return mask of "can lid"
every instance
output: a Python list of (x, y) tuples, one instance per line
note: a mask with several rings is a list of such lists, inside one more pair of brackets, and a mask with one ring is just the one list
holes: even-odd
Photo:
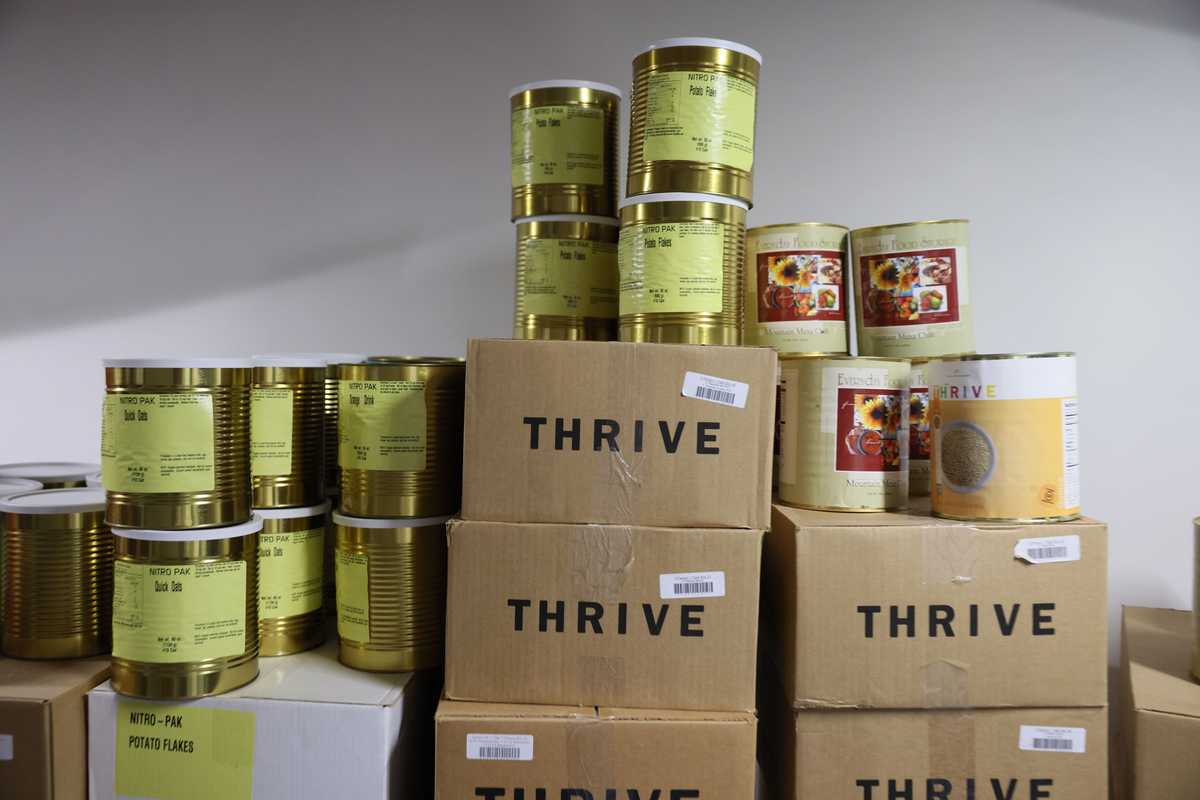
[(1002, 360), (1014, 360), (1052, 358), (1074, 358), (1077, 353), (1069, 351), (1048, 351), (1046, 352), (1010, 353), (990, 354), (961, 354), (941, 356), (934, 356), (929, 358), (929, 362), (956, 362)]
[(655, 41), (648, 45), (644, 50), (666, 49), (664, 48), (693, 46), (723, 48), (744, 54), (752, 58), (761, 65), (763, 61), (762, 55), (755, 49), (741, 43), (716, 38), (700, 37), (675, 37)]
[(88, 475), (85, 480), (86, 486), (94, 488), (103, 488), (102, 475), (99, 470)]
[(963, 218), (943, 218), (941, 219), (931, 219), (897, 223), (876, 225), (853, 229), (851, 231), (851, 236), (860, 236), (870, 234), (882, 230), (896, 228), (903, 228), (924, 225), (947, 224), (969, 224), (969, 219)]
[(263, 519), (258, 513), (254, 513), (250, 521), (234, 525), (211, 528), (195, 528), (180, 530), (154, 530), (112, 526), (113, 534), (124, 538), (151, 541), (207, 541), (240, 537), (260, 532), (263, 526)]
[(25, 462), (0, 465), (0, 478), (17, 478), (37, 481), (42, 483), (49, 482), (82, 481), (99, 470), (99, 464), (84, 462)]
[(104, 511), (106, 503), (106, 495), (103, 490), (83, 487), (57, 489), (25, 491), (0, 496), (0, 512), (33, 515), (45, 515)]
[(266, 509), (260, 508), (254, 509), (254, 514), (265, 519), (295, 519), (309, 517), (327, 513), (331, 508), (331, 502), (327, 500), (324, 503), (307, 507)]
[(572, 79), (553, 79), (530, 82), (513, 87), (509, 94), (510, 99), (520, 93), (543, 88), (582, 88), (611, 93), (623, 100), (623, 95), (620, 89), (604, 83)]
[(404, 356), (382, 355), (373, 355), (366, 358), (364, 364), (375, 366), (387, 365), (408, 366), (465, 366), (465, 358), (448, 356)]
[(252, 357), (251, 362), (254, 367), (310, 368), (324, 369), (328, 363), (324, 358), (313, 356), (297, 354), (282, 354), (280, 355), (261, 355)]
[(849, 227), (835, 223), (807, 221), (801, 221), (803, 222), (779, 223), (757, 226), (747, 229), (747, 235), (766, 231), (800, 227), (825, 227), (848, 231)]
[(157, 368), (166, 369), (223, 369), (248, 368), (252, 366), (251, 361), (247, 359), (197, 357), (199, 358), (109, 358), (103, 359), (104, 368), (119, 368), (134, 369), (138, 368), (151, 369)]
[(681, 192), (667, 192), (638, 195), (627, 197), (619, 203), (618, 208), (623, 209), (628, 206), (646, 203), (663, 202), (711, 202), (735, 206), (749, 211), (749, 205), (744, 201), (731, 197), (709, 194)]
[(320, 361), (323, 366), (342, 363), (363, 363), (367, 358), (366, 354), (360, 353), (325, 352), (304, 352), (300, 353), (279, 353), (257, 354), (252, 357), (252, 363), (265, 366), (269, 364), (259, 364), (260, 359), (273, 361), (271, 365), (294, 366), (301, 366), (302, 364), (293, 363), (299, 360), (306, 361)]
[(443, 516), (423, 518), (371, 518), (350, 516), (334, 511), (331, 518), (335, 524), (347, 527), (383, 529), (428, 527), (443, 524), (450, 519), (450, 516)]
[(537, 222), (583, 222), (616, 227), (620, 225), (619, 218), (579, 214), (547, 214), (519, 217), (513, 220), (514, 224)]

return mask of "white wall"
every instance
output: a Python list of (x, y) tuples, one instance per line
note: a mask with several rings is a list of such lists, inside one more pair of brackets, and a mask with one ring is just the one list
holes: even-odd
[(754, 225), (816, 217), (853, 226), (943, 216), (972, 218), (973, 295), (981, 350), (1076, 349), (1081, 354), (1085, 511), (1112, 523), (1112, 603), (1191, 606), (1190, 519), (1200, 511), (1193, 426), (1200, 408), (1193, 262), (1200, 217), (1200, 6), (1192, 0), (771, 2), (442, 3), (410, 8), (387, 2), (121, 0), (103, 3), (45, 0), (0, 6), (0, 461), (96, 457), (102, 355), (230, 354), (289, 349), (461, 354), (467, 336), (506, 336), (511, 316), (512, 234), (508, 220), (508, 88), (545, 77), (580, 77), (628, 86), (631, 59), (644, 43), (664, 35), (703, 34), (744, 40), (766, 54), (760, 98)]

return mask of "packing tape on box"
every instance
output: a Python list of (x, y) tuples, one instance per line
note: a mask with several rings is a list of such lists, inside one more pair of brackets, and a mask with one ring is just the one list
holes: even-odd
[(567, 776), (571, 786), (614, 786), (618, 767), (615, 762), (613, 738), (616, 734), (617, 726), (601, 718), (596, 718), (585, 724), (572, 725), (568, 728), (566, 746)]
[(929, 752), (929, 776), (949, 780), (975, 776), (976, 733), (974, 720), (970, 712), (928, 711), (927, 736)]
[[(977, 541), (964, 526), (955, 525), (939, 529), (925, 539), (923, 563), (925, 584), (931, 586), (960, 586), (973, 582), (978, 556)], [(957, 660), (938, 659), (923, 665), (921, 673), (921, 689), (925, 708), (961, 708), (969, 705), (970, 670), (968, 665)]]
[[(627, 526), (587, 526), (574, 528), (569, 535), (569, 567), (574, 591), (581, 597), (595, 597), (607, 602), (618, 602), (630, 576), (635, 559), (633, 544), (633, 530)], [(625, 685), (625, 662), (624, 658), (582, 654), (577, 657), (576, 666), (582, 685), (593, 695), (615, 696), (623, 690)]]

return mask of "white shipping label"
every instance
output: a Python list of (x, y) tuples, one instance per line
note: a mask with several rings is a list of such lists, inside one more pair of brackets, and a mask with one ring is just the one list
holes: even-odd
[(468, 760), (529, 761), (534, 760), (534, 739), (533, 735), (509, 734), (479, 734), (469, 733), (467, 737), (466, 756)]
[(1078, 535), (1065, 536), (1021, 539), (1016, 544), (1014, 550), (1014, 557), (1032, 564), (1040, 564), (1081, 561), (1081, 541)]
[(726, 593), (725, 575), (723, 571), (667, 574), (660, 574), (660, 599), (678, 599), (712, 597), (724, 597)]
[(686, 397), (699, 399), (730, 407), (745, 408), (750, 387), (747, 383), (696, 373), (690, 371), (685, 373), (681, 394)]
[(1019, 739), (1019, 749), (1029, 751), (1067, 753), (1086, 753), (1086, 728), (1067, 728), (1032, 726), (1021, 725)]
[(13, 760), (13, 736), (8, 734), (0, 734), (0, 761), (9, 761)]

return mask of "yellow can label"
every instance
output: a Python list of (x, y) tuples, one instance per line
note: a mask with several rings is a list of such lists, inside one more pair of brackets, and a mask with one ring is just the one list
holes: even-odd
[(616, 318), (618, 302), (617, 287), (618, 274), (617, 244), (569, 239), (531, 239), (524, 242), (526, 262), (524, 277), (524, 313), (531, 314), (579, 317)]
[(721, 312), (723, 304), (725, 226), (718, 222), (698, 221), (631, 225), (621, 228), (618, 255), (620, 279), (619, 314)]
[(1074, 358), (1038, 358), (1032, 359), (933, 362), (928, 368), (932, 438), (931, 469), (933, 511), (946, 515), (971, 518), (1017, 519), (1077, 515), (1080, 503), (1078, 413)]
[(293, 390), (286, 388), (253, 388), (251, 395), (251, 470), (253, 476), (277, 476), (290, 474), (292, 470), (293, 426)]
[(211, 394), (106, 394), (102, 412), (101, 439), (102, 482), (107, 490), (116, 492), (163, 493), (211, 491), (215, 485), (213, 401)]
[(115, 752), (115, 794), (124, 797), (151, 797), (163, 800), (206, 800), (217, 797), (227, 800), (251, 800), (253, 787), (255, 715), (251, 712), (209, 707), (194, 703), (173, 705), (132, 702), (120, 698), (117, 709)]
[(557, 105), (522, 109), (512, 112), (512, 185), (567, 183), (575, 184), (602, 185), (604, 181), (604, 127), (603, 112), (599, 108), (570, 105)]
[(322, 598), (324, 543), (325, 531), (323, 527), (303, 531), (272, 533), (262, 532), (259, 537), (259, 619), (272, 619), (308, 613), (320, 609)]
[(753, 166), (755, 127), (756, 87), (751, 81), (721, 73), (702, 71), (672, 71), (653, 74), (648, 78), (644, 146), (644, 161), (676, 160), (714, 163), (749, 172)]
[(242, 561), (222, 561), (192, 564), (143, 564), (117, 560), (114, 565), (113, 622), (113, 656), (145, 663), (193, 662), (240, 655), (246, 651), (246, 563)]
[(338, 549), (335, 553), (335, 582), (338, 636), (341, 638), (360, 643), (368, 643), (370, 639), (369, 582), (369, 559), (366, 554), (345, 552)]
[(359, 381), (339, 380), (339, 465), (343, 468), (397, 471), (420, 471), (426, 468), (426, 432), (427, 418), (424, 381)]

